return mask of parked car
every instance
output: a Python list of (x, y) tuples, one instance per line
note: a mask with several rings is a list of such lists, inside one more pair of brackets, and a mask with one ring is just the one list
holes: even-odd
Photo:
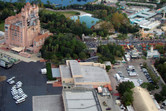
[(16, 95), (12, 97), (14, 98), (13, 99), (17, 100), (20, 99), (20, 96)]
[(22, 82), (20, 81), (19, 80), (16, 84), (17, 89), (18, 88), (21, 88), (22, 86)]
[(11, 78), (7, 80), (8, 83), (14, 79), (15, 79), (15, 76), (11, 77)]
[(21, 98), (17, 100), (16, 103), (17, 104), (21, 103), (25, 101), (25, 98)]
[(105, 109), (107, 110), (111, 110), (111, 108), (109, 107), (107, 108)]
[(13, 80), (9, 81), (9, 83), (10, 85), (16, 83), (14, 82), (16, 81)]

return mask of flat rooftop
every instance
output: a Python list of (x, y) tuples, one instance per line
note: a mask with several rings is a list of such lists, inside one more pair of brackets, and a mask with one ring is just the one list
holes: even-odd
[(54, 78), (57, 77), (61, 77), (60, 74), (59, 68), (52, 68), (52, 75)]
[(100, 68), (102, 67), (88, 66), (80, 66), (81, 68), (81, 72), (82, 70), (83, 77), (79, 78), (73, 78), (76, 80), (74, 81), (78, 83), (81, 82), (110, 82), (110, 80), (105, 70), (106, 69)]
[(79, 63), (75, 60), (71, 60), (69, 61), (71, 72), (72, 72), (72, 76), (78, 75), (82, 75), (81, 72), (82, 74), (81, 69)]
[(33, 96), (33, 111), (55, 111), (56, 108), (56, 111), (64, 111), (63, 106), (62, 100), (63, 102), (62, 97), (61, 95), (45, 95), (43, 96)]
[(63, 93), (63, 97), (66, 111), (101, 111), (101, 109), (97, 96), (96, 97), (95, 92), (91, 91), (64, 91)]
[(66, 65), (60, 65), (59, 67), (61, 75), (61, 77), (66, 78), (72, 78), (72, 73), (71, 75), (70, 67)]
[(154, 55), (160, 55), (160, 52), (159, 54), (158, 50), (153, 50), (152, 53), (149, 49), (147, 52), (147, 56)]

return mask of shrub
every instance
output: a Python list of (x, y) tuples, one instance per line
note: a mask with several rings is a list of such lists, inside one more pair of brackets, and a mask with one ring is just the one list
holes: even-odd
[(47, 79), (50, 80), (54, 80), (56, 79), (52, 77), (52, 76), (51, 63), (47, 62), (49, 63), (46, 63), (47, 75)]

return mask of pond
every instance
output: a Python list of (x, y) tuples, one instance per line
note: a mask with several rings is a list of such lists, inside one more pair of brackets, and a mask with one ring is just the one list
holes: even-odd
[(86, 15), (76, 16), (72, 16), (71, 19), (75, 21), (79, 18), (80, 22), (83, 23), (83, 22), (87, 24), (85, 25), (89, 28), (90, 28), (97, 23), (100, 19), (95, 18), (90, 15), (92, 14), (84, 14)]
[[(57, 4), (57, 6), (66, 6), (74, 4), (78, 4), (82, 5), (88, 3), (88, 2), (92, 2), (95, 0), (48, 0), (53, 4)], [(42, 2), (46, 4), (47, 2), (47, 0), (41, 0)], [(18, 0), (12, 0), (12, 2), (16, 2)], [(5, 0), (9, 2), (11, 0)], [(28, 2), (32, 0), (26, 0)]]

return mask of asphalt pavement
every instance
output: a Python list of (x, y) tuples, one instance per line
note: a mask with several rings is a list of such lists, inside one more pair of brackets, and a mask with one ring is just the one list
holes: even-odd
[(22, 88), (25, 94), (29, 95), (28, 96), (24, 102), (20, 104), (16, 104), (11, 94), (11, 89), (12, 85), (10, 85), (5, 81), (0, 83), (0, 111), (32, 111), (32, 96), (47, 95), (61, 94), (62, 92), (62, 88), (60, 87), (52, 87), (52, 85), (46, 85), (46, 81), (47, 81), (46, 75), (42, 75), (40, 72), (40, 69), (45, 67), (44, 63), (38, 62), (29, 62), (31, 63), (20, 62), (9, 69), (5, 69), (0, 67), (0, 76), (4, 75), (8, 77), (7, 78), (14, 76), (16, 77), (15, 81), (21, 81), (23, 84)]

